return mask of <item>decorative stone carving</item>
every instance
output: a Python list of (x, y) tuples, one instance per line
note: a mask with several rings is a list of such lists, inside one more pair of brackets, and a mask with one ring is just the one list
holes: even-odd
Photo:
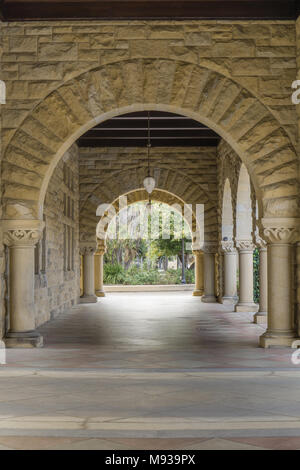
[(218, 243), (216, 242), (206, 242), (203, 247), (202, 250), (204, 253), (209, 254), (216, 254), (218, 251)]
[(300, 234), (299, 225), (300, 219), (291, 219), (262, 219), (263, 235), (264, 239), (266, 239), (268, 243), (273, 244), (292, 244), (297, 242), (300, 238)]
[(259, 249), (261, 251), (267, 251), (267, 242), (258, 235), (256, 235), (255, 240), (255, 244)]
[(233, 241), (222, 241), (221, 244), (222, 249), (224, 253), (236, 253), (236, 248)]
[(15, 245), (22, 246), (28, 246), (28, 247), (36, 245), (40, 239), (41, 239), (44, 227), (44, 222), (37, 220), (32, 220), (25, 221), (21, 220), (3, 221), (2, 225), (3, 235), (3, 240), (4, 244), (10, 247)]
[(255, 248), (255, 246), (252, 240), (237, 240), (236, 242), (236, 246), (239, 251), (246, 252), (253, 252), (253, 251)]
[(22, 245), (35, 245), (40, 239), (42, 235), (42, 231), (38, 230), (26, 230), (19, 229), (15, 230), (8, 230), (4, 232), (4, 236), (3, 238), (4, 242), (7, 246)]
[(264, 235), (268, 240), (269, 242), (273, 244), (278, 243), (289, 244), (294, 243), (298, 240), (299, 233), (298, 229), (294, 228), (289, 228), (281, 227), (279, 228), (268, 228), (264, 230)]
[(95, 254), (96, 250), (96, 246), (94, 245), (80, 245), (80, 255), (82, 255), (82, 256)]

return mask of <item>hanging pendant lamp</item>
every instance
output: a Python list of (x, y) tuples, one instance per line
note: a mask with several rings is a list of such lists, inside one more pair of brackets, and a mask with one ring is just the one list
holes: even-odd
[(150, 210), (151, 208), (151, 200), (150, 196), (154, 189), (156, 185), (156, 182), (154, 178), (150, 176), (150, 150), (151, 146), (150, 131), (150, 112), (148, 112), (148, 141), (147, 146), (148, 166), (148, 174), (146, 178), (144, 179), (143, 184), (146, 191), (148, 192), (149, 196), (149, 201), (147, 205), (147, 206), (150, 205)]

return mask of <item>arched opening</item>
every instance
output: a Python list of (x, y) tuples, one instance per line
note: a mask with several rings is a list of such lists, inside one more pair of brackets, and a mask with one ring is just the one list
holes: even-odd
[[(158, 202), (155, 195), (151, 202), (151, 208), (147, 207), (148, 201), (133, 202), (127, 207), (122, 208), (112, 219), (107, 227), (105, 243), (106, 251), (104, 258), (104, 291), (128, 291), (127, 286), (131, 286), (130, 291), (154, 290), (165, 291), (179, 289), (181, 284), (186, 289), (193, 290), (194, 278), (194, 257), (192, 253), (192, 234), (188, 224), (184, 219), (181, 206)], [(108, 288), (105, 284), (109, 284)]]
[(229, 179), (226, 179), (224, 189), (223, 199), (222, 214), (222, 241), (232, 241), (234, 236), (233, 229), (233, 217), (232, 196), (231, 189)]
[(254, 301), (254, 276), (253, 253), (255, 249), (254, 238), (253, 240), (255, 229), (253, 223), (256, 218), (256, 214), (253, 214), (253, 209), (255, 213), (257, 207), (253, 208), (252, 201), (251, 186), (250, 177), (245, 165), (241, 164), (238, 182), (237, 195), (236, 222), (236, 244), (239, 254), (239, 301), (235, 308), (237, 312), (257, 312), (258, 306)]
[[(25, 117), (17, 131), (13, 134), (5, 154), (5, 169), (3, 179), (7, 188), (5, 195), (5, 219), (42, 219), (43, 203), (49, 180), (59, 160), (66, 151), (77, 139), (94, 126), (114, 116), (130, 112), (157, 109), (162, 111), (180, 114), (203, 123), (227, 141), (239, 155), (251, 174), (264, 217), (298, 215), (298, 198), (296, 176), (290, 173), (280, 176), (279, 169), (284, 165), (290, 165), (297, 160), (295, 152), (286, 132), (270, 111), (257, 98), (235, 81), (214, 70), (185, 62), (167, 59), (140, 59), (114, 62), (88, 71), (68, 81), (53, 91), (29, 113)], [(261, 174), (256, 160), (265, 157), (272, 153), (272, 164), (268, 171), (272, 170), (272, 178), (267, 178)], [(273, 185), (276, 174), (282, 187), (284, 196), (280, 196), (280, 205), (276, 204), (277, 195), (274, 200)], [(21, 174), (23, 187), (21, 201), (16, 202), (17, 190)], [(36, 162), (35, 169), (24, 162), (24, 150), (29, 158)], [(273, 133), (277, 137), (271, 143), (269, 138)], [(131, 83), (139, 83), (139, 87), (132, 89)], [(216, 82), (216, 87), (209, 86)], [(257, 157), (252, 159), (253, 152)], [(13, 164), (14, 171), (10, 171)]]
[(252, 241), (253, 228), (252, 207), (251, 196), (251, 192), (250, 177), (246, 167), (242, 163), (240, 170), (237, 193), (236, 225), (236, 236), (237, 240), (243, 240)]
[[(71, 80), (51, 93), (26, 116), (17, 131), (13, 133), (5, 154), (3, 178), (4, 184), (4, 216), (6, 220), (4, 228), (9, 238), (12, 230), (31, 230), (35, 238), (39, 238), (43, 227), (42, 221), (44, 200), (49, 181), (57, 164), (71, 144), (94, 126), (121, 114), (156, 109), (169, 113), (176, 113), (203, 124), (223, 138), (239, 155), (250, 175), (265, 224), (268, 218), (284, 216), (295, 217), (298, 213), (298, 197), (296, 177), (287, 171), (282, 178), (279, 170), (284, 165), (289, 165), (297, 159), (289, 138), (281, 125), (259, 100), (233, 81), (214, 71), (209, 71), (205, 68), (171, 60), (142, 60), (126, 61), (99, 67)], [(217, 250), (218, 232), (215, 199), (209, 197), (209, 191), (218, 185), (210, 181), (199, 185), (199, 178), (194, 178), (191, 195), (197, 204), (198, 198), (194, 189), (201, 194), (200, 200), (205, 206), (205, 237), (207, 265), (210, 271), (209, 294), (203, 298), (210, 302), (216, 300), (215, 277), (215, 257)], [(272, 153), (272, 163), (266, 174), (260, 170), (257, 161), (265, 158)], [(140, 87), (134, 91), (125, 84), (132, 73), (140, 79)], [(81, 243), (85, 245), (84, 250), (90, 249), (89, 232), (81, 232)], [(81, 206), (98, 204), (97, 197), (89, 193)], [(128, 187), (123, 192), (130, 190), (132, 173), (138, 173), (136, 164), (131, 170), (129, 179), (121, 183)], [(249, 236), (249, 226), (239, 226), (237, 230), (237, 236)], [(212, 77), (219, 83), (217, 96), (210, 84)], [(174, 76), (184, 77), (184, 71), (190, 74), (191, 80), (173, 80)], [(229, 89), (235, 92), (226, 101), (225, 112), (223, 97)], [(277, 145), (278, 139), (269, 140), (269, 135), (280, 136), (280, 150)], [(34, 328), (34, 320), (32, 312), (28, 324)], [(242, 203), (240, 217), (247, 216)], [(167, 177), (168, 184), (172, 187), (175, 181)], [(173, 175), (183, 172), (172, 167)], [(186, 175), (185, 181), (190, 180), (190, 172), (186, 170)], [(91, 189), (100, 185), (96, 182), (92, 182)], [(29, 160), (34, 163), (33, 167), (24, 163)], [(169, 171), (163, 164), (159, 170)], [(161, 73), (170, 79), (161, 80)], [(72, 237), (68, 237), (67, 245), (70, 246)], [(20, 181), (22, 185), (22, 198), (20, 198)], [(115, 76), (121, 77), (119, 81), (114, 80)], [(181, 187), (181, 181), (175, 185)], [(26, 311), (31, 311), (31, 304)], [(111, 179), (116, 179), (117, 173)], [(27, 289), (32, 290), (32, 284)]]
[(234, 223), (233, 216), (232, 193), (229, 179), (227, 178), (225, 182), (223, 194), (222, 215), (222, 235), (223, 265), (221, 266), (222, 278), (222, 303), (226, 305), (234, 305), (237, 301), (237, 261), (236, 250), (234, 244)]

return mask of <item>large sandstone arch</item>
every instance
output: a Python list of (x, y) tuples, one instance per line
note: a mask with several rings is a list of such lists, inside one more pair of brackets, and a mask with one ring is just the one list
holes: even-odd
[[(97, 207), (102, 203), (113, 204), (121, 195), (126, 195), (129, 203), (136, 193), (144, 199), (137, 199), (140, 201), (147, 199), (146, 193), (139, 188), (143, 188), (143, 181), (147, 174), (147, 168), (143, 167), (137, 167), (127, 171), (116, 172), (109, 178), (94, 185), (88, 185), (86, 189), (86, 193), (81, 194), (82, 199), (80, 209), (80, 235), (81, 241), (93, 240), (95, 236), (95, 229), (99, 220), (96, 215)], [(210, 201), (205, 189), (186, 175), (171, 168), (161, 168), (155, 164), (153, 171), (154, 171), (156, 180), (156, 188), (152, 196), (153, 200), (161, 202), (165, 202), (170, 205), (175, 204), (181, 205), (186, 204), (192, 205), (195, 212), (197, 204), (204, 204), (205, 232), (205, 240), (217, 240), (218, 229), (217, 224), (217, 217), (215, 201)]]
[(298, 207), (297, 156), (290, 139), (280, 123), (260, 100), (239, 84), (219, 73), (200, 66), (181, 61), (162, 59), (133, 59), (102, 66), (76, 77), (52, 92), (29, 113), (13, 136), (6, 151), (3, 164), (4, 200), (4, 219), (42, 219), (43, 203), (49, 180), (59, 159), (77, 138), (94, 125), (114, 116), (133, 111), (154, 109), (178, 113), (202, 122), (214, 130), (227, 141), (238, 154), (249, 171), (264, 217), (298, 217)]

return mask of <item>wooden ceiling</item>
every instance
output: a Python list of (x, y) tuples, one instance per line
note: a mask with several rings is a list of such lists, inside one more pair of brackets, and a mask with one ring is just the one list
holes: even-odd
[(117, 19), (121, 20), (136, 19), (257, 19), (296, 19), (299, 14), (299, 0), (183, 0), (179, 1), (169, 0), (52, 0), (0, 0), (2, 20), (11, 21), (24, 20), (79, 19), (103, 19), (108, 20)]
[[(151, 147), (174, 147), (217, 146), (220, 140), (220, 136), (204, 125), (189, 118), (174, 114), (164, 112), (150, 111), (149, 114), (150, 139)], [(146, 147), (148, 140), (148, 111), (127, 114), (110, 119), (98, 125), (91, 129), (78, 139), (77, 143), (81, 147)]]

